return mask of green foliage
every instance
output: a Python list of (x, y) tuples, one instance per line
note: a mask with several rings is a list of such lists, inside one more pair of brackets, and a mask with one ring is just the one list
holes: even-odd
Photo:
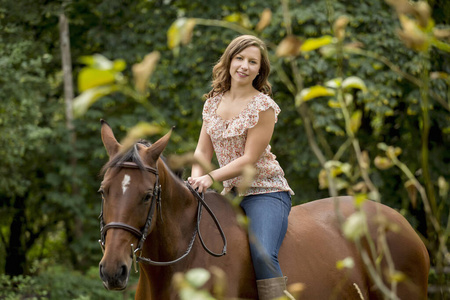
[[(99, 54), (111, 61), (120, 60), (107, 84), (120, 82), (122, 90), (97, 99), (82, 116), (75, 121), (76, 148), (72, 150), (65, 121), (59, 41), (57, 30), (61, 1), (47, 1), (43, 3), (27, 0), (0, 0), (0, 68), (2, 72), (0, 79), (0, 153), (2, 160), (0, 167), (0, 258), (0, 270), (4, 269), (5, 259), (10, 251), (11, 224), (18, 212), (15, 206), (21, 198), (25, 199), (19, 241), (26, 254), (26, 273), (39, 273), (44, 266), (33, 262), (45, 262), (49, 265), (64, 263), (85, 271), (98, 263), (101, 253), (97, 243), (100, 200), (95, 194), (100, 182), (98, 172), (107, 159), (100, 137), (100, 118), (107, 120), (120, 140), (135, 125), (141, 122), (166, 128), (177, 126), (165, 154), (183, 154), (194, 150), (201, 126), (202, 96), (210, 90), (211, 69), (226, 46), (238, 33), (234, 30), (197, 23), (192, 30), (191, 43), (169, 50), (167, 32), (177, 18), (223, 21), (228, 18), (234, 26), (244, 26), (242, 30), (254, 30), (265, 8), (271, 9), (271, 22), (257, 33), (269, 43), (273, 68), (270, 80), (273, 85), (274, 97), (282, 110), (271, 145), (296, 195), (292, 200), (297, 204), (328, 196), (327, 190), (320, 190), (321, 164), (310, 148), (296, 101), (296, 92), (316, 86), (327, 86), (329, 79), (356, 76), (365, 83), (366, 91), (349, 90), (347, 98), (353, 132), (371, 161), (385, 153), (376, 147), (380, 143), (403, 148), (399, 158), (412, 172), (419, 182), (424, 182), (420, 157), (422, 121), (421, 94), (417, 82), (406, 79), (405, 73), (419, 80), (426, 69), (431, 70), (429, 86), (430, 95), (428, 107), (430, 120), (429, 159), (431, 179), (436, 190), (450, 180), (448, 147), (450, 126), (448, 107), (449, 59), (442, 49), (430, 48), (428, 66), (422, 63), (424, 58), (405, 46), (396, 34), (401, 25), (392, 8), (383, 1), (289, 1), (292, 31), (304, 45), (295, 61), (302, 78), (298, 91), (289, 89), (281, 76), (283, 72), (290, 81), (294, 77), (289, 58), (276, 58), (276, 48), (287, 35), (284, 28), (283, 9), (278, 0), (212, 1), (153, 1), (85, 0), (64, 2), (64, 10), (69, 20), (74, 74), (79, 76), (84, 65), (78, 58)], [(354, 168), (358, 160), (352, 151), (340, 150), (347, 138), (345, 118), (335, 97), (320, 97), (309, 100), (307, 113), (313, 125), (317, 140), (327, 159), (346, 161)], [(379, 170), (370, 164), (370, 178), (383, 196), (383, 202), (402, 211), (417, 230), (427, 238), (430, 234), (422, 203), (409, 201), (409, 192), (403, 184), (408, 178), (398, 169)], [(135, 100), (132, 66), (144, 61), (146, 56), (154, 51), (160, 52), (160, 58), (144, 92)], [(347, 16), (341, 74), (336, 55), (333, 25), (336, 17)], [(434, 0), (433, 16), (441, 29), (445, 29), (446, 15), (450, 5)], [(36, 295), (46, 290), (43, 278), (26, 277), (22, 286)], [(436, 193), (442, 214), (440, 220), (447, 220), (449, 204), (448, 193)], [(358, 183), (359, 174), (355, 171), (337, 175), (346, 181), (343, 187)], [(63, 294), (60, 299), (91, 297), (95, 299), (107, 296), (85, 292), (74, 295)], [(93, 84), (99, 74), (95, 71), (85, 75), (89, 84)], [(48, 273), (45, 278), (60, 281), (62, 276)], [(68, 286), (83, 290), (75, 282), (73, 273)], [(77, 159), (76, 168), (69, 165), (72, 153)], [(84, 286), (100, 282), (96, 275)], [(76, 89), (77, 96), (90, 85)], [(349, 193), (344, 187), (339, 193)]]
[[(63, 299), (94, 300), (109, 299), (113, 300), (134, 299), (134, 292), (129, 290), (122, 292), (110, 292), (105, 289), (98, 277), (98, 270), (93, 268), (84, 276), (79, 272), (68, 270), (64, 268), (51, 268), (50, 270), (43, 272), (37, 276), (20, 276), (12, 277), (4, 275), (0, 275), (0, 298), (7, 300), (34, 299), (41, 299), (58, 300)], [(132, 277), (130, 285), (135, 284), (136, 278)]]

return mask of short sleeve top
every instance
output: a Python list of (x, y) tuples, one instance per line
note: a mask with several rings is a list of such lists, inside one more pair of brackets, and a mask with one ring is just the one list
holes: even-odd
[[(222, 93), (206, 100), (203, 110), (203, 121), (206, 127), (206, 130), (211, 139), (220, 167), (224, 166), (242, 156), (243, 157), (248, 130), (257, 125), (259, 118), (259, 113), (267, 110), (272, 107), (275, 112), (275, 122), (277, 122), (277, 117), (281, 110), (274, 100), (267, 95), (260, 93), (252, 98), (245, 108), (238, 115), (231, 119), (227, 120), (222, 119), (216, 112), (224, 93)], [(271, 151), (271, 147), (269, 144), (255, 165), (256, 173), (254, 180), (244, 194), (239, 194), (242, 196), (282, 191), (287, 191), (291, 194), (295, 194), (289, 186), (284, 176), (284, 172), (276, 159), (276, 157)], [(242, 175), (223, 182), (224, 188), (221, 194), (226, 194), (234, 187), (238, 187), (242, 179)]]

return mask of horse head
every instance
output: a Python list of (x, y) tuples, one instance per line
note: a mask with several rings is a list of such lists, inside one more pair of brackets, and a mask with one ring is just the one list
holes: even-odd
[(102, 120), (101, 137), (109, 157), (109, 162), (102, 168), (104, 176), (99, 192), (102, 196), (101, 231), (101, 242), (104, 253), (99, 265), (100, 276), (105, 287), (110, 290), (122, 290), (126, 288), (135, 253), (142, 250), (143, 242), (153, 229), (152, 218), (156, 213), (155, 207), (160, 198), (159, 176), (157, 166), (158, 159), (165, 148), (170, 138), (171, 131), (152, 145), (143, 141), (137, 143), (130, 149), (125, 149), (116, 139), (112, 130), (108, 124)]

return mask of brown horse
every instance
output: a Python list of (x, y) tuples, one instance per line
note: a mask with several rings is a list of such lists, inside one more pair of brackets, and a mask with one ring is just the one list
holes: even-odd
[[(181, 179), (174, 175), (159, 157), (169, 141), (170, 132), (152, 145), (138, 143), (129, 151), (123, 153), (108, 124), (102, 120), (102, 139), (110, 159), (104, 168), (105, 173), (100, 190), (102, 194), (102, 239), (104, 254), (100, 264), (100, 277), (108, 290), (121, 290), (126, 287), (134, 256), (139, 262), (140, 276), (135, 299), (177, 299), (177, 293), (171, 284), (174, 273), (183, 272), (195, 267), (207, 268), (214, 266), (221, 268), (227, 276), (227, 298), (257, 299), (257, 292), (246, 232), (237, 224), (235, 212), (227, 200), (217, 193), (207, 192), (204, 200), (217, 215), (227, 239), (227, 254), (220, 257), (208, 255), (198, 238), (193, 237), (196, 231), (198, 200)], [(373, 282), (354, 244), (343, 237), (335, 212), (332, 199), (322, 199), (293, 207), (289, 217), (288, 230), (279, 254), (281, 268), (291, 283), (301, 282), (305, 287), (300, 299), (384, 299)], [(362, 209), (368, 217), (367, 227), (375, 242), (381, 222), (374, 221), (382, 214), (390, 224), (396, 224), (398, 231), (386, 231), (387, 241), (396, 270), (403, 273), (406, 279), (399, 283), (396, 290), (398, 299), (426, 299), (429, 264), (429, 258), (425, 246), (408, 222), (396, 211), (384, 205), (367, 200)], [(220, 252), (224, 242), (211, 216), (204, 214), (201, 220), (200, 230), (204, 241), (214, 252)], [(340, 212), (345, 219), (355, 211), (351, 197), (339, 197)], [(353, 268), (338, 270), (335, 262), (351, 256), (355, 263)], [(381, 270), (387, 270), (384, 256), (381, 260)], [(166, 263), (149, 263), (150, 259)], [(362, 247), (367, 248), (367, 242), (362, 242)], [(186, 251), (192, 245), (190, 253)]]

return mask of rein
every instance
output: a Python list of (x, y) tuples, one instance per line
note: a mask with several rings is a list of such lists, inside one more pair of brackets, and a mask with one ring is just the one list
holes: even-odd
[[(197, 233), (205, 251), (211, 255), (217, 257), (222, 256), (226, 254), (227, 241), (224, 233), (217, 218), (204, 199), (204, 193), (200, 194), (192, 188), (190, 184), (186, 182), (186, 185), (198, 202), (196, 227), (187, 249), (185, 253), (175, 260), (163, 262), (155, 261), (142, 256), (142, 251), (143, 245), (149, 233), (148, 231), (151, 226), (155, 208), (156, 210), (158, 206), (161, 214), (161, 186), (159, 180), (159, 173), (157, 169), (148, 166), (144, 166), (144, 170), (156, 175), (156, 179), (151, 200), (151, 205), (143, 231), (127, 224), (119, 222), (111, 222), (107, 224), (104, 223), (103, 214), (103, 205), (104, 199), (102, 199), (102, 203), (100, 217), (100, 225), (101, 239), (99, 240), (103, 253), (105, 250), (105, 241), (107, 230), (114, 228), (125, 230), (131, 233), (140, 239), (136, 248), (131, 243), (131, 252), (136, 273), (137, 271), (136, 263), (140, 262), (151, 265), (164, 266), (175, 264), (185, 258), (191, 252)], [(224, 245), (221, 253), (214, 253), (205, 244), (200, 231), (200, 223), (203, 206), (207, 210), (214, 222), (221, 236)], [(135, 162), (123, 162), (116, 167), (141, 169)]]

